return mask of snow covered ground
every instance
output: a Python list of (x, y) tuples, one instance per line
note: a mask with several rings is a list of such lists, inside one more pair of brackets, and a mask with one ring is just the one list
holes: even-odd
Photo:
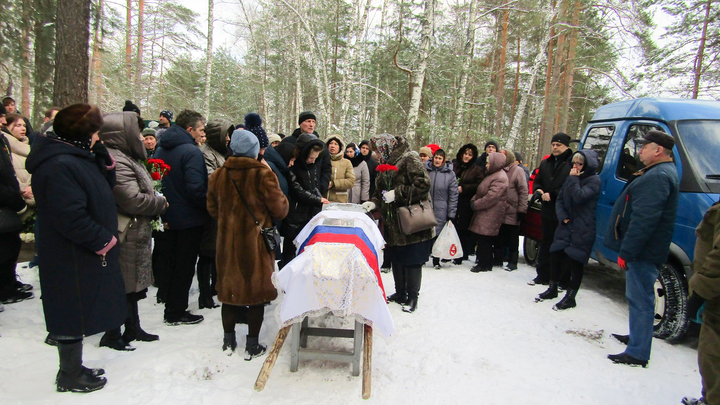
[[(151, 297), (140, 302), (140, 317), (145, 330), (161, 335), (158, 343), (133, 342), (136, 352), (121, 352), (99, 347), (100, 334), (85, 339), (84, 357), (86, 366), (106, 368), (108, 384), (98, 392), (87, 394), (56, 393), (54, 382), (58, 361), (56, 349), (42, 343), (46, 335), (36, 270), (17, 266), (21, 278), (35, 287), (35, 299), (6, 306), (0, 317), (0, 404), (219, 404), (236, 403), (259, 404), (330, 404), (361, 403), (398, 404), (679, 404), (683, 395), (699, 396), (700, 378), (697, 368), (696, 334), (675, 345), (655, 339), (649, 368), (645, 369), (612, 364), (605, 356), (625, 349), (609, 333), (627, 333), (627, 306), (623, 294), (623, 279), (616, 274), (608, 277), (598, 265), (589, 267), (577, 298), (578, 307), (561, 313), (550, 309), (556, 300), (536, 304), (533, 298), (545, 288), (526, 284), (534, 275), (534, 269), (522, 263), (516, 272), (471, 273), (469, 262), (457, 267), (447, 262), (441, 271), (425, 267), (418, 312), (406, 315), (397, 304), (390, 304), (397, 332), (387, 341), (376, 333), (373, 345), (372, 397), (366, 401), (361, 400), (361, 377), (351, 377), (349, 364), (317, 361), (301, 362), (298, 372), (290, 373), (290, 338), (285, 344), (264, 391), (256, 393), (252, 388), (265, 357), (244, 362), (241, 353), (228, 357), (221, 352), (222, 330), (219, 308), (197, 311), (197, 289), (193, 286), (190, 309), (206, 317), (199, 325), (170, 327), (162, 323), (163, 307), (154, 303), (155, 290), (151, 288)], [(273, 314), (279, 299), (267, 308), (260, 341), (270, 346), (279, 328)], [(311, 348), (350, 347), (350, 340), (310, 337)], [(239, 348), (244, 347), (246, 325), (237, 325)], [(383, 274), (383, 281), (389, 293), (393, 290), (392, 274)], [(321, 319), (314, 321), (337, 325), (338, 319)]]

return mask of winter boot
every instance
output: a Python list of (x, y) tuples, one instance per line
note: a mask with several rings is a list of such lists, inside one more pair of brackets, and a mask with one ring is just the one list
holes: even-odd
[(441, 269), (440, 263), (440, 259), (433, 256), (432, 261), (434, 269), (438, 270)]
[(416, 298), (412, 298), (414, 299), (409, 299), (407, 303), (402, 308), (403, 312), (409, 313), (413, 313), (417, 309), (418, 299)]
[(544, 301), (544, 300), (556, 298), (558, 295), (558, 283), (554, 281), (550, 281), (549, 284), (549, 288), (544, 292), (538, 295), (538, 296), (535, 301), (538, 302)]
[(198, 263), (197, 272), (198, 285), (200, 294), (198, 302), (200, 309), (207, 308), (215, 308), (219, 306), (214, 301), (211, 289), (211, 282), (212, 262), (210, 261), (202, 260)]
[(235, 332), (228, 333), (224, 333), (223, 343), (222, 350), (229, 356), (235, 351), (237, 347), (237, 343), (236, 336)]
[[(100, 377), (93, 372), (96, 370), (87, 369), (82, 366), (82, 340), (71, 343), (58, 342), (58, 348), (60, 365), (56, 380), (56, 388), (58, 392), (69, 392), (85, 393), (95, 391), (103, 388), (107, 381), (104, 377)], [(84, 370), (89, 370), (94, 371), (89, 373)]]
[(552, 308), (555, 310), (563, 310), (575, 307), (576, 305), (575, 297), (577, 293), (577, 289), (567, 289), (565, 296)]
[(397, 292), (387, 297), (387, 301), (388, 303), (393, 302), (395, 302), (401, 305), (405, 305), (408, 301), (406, 293)]
[(122, 336), (118, 327), (117, 329), (113, 329), (106, 332), (101, 339), (99, 345), (101, 347), (107, 347), (115, 350), (122, 351), (133, 351), (137, 348), (131, 346), (123, 340)]
[(123, 340), (128, 343), (134, 340), (147, 342), (159, 340), (159, 336), (145, 332), (140, 325), (137, 300), (128, 296), (128, 303), (129, 315), (125, 323), (125, 330), (122, 336)]
[(249, 361), (255, 358), (261, 356), (266, 352), (267, 348), (266, 346), (259, 344), (259, 337), (253, 337), (247, 336), (244, 360)]

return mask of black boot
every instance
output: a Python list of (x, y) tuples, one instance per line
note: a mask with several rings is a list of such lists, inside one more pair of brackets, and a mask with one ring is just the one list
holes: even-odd
[(150, 334), (143, 330), (140, 324), (138, 309), (138, 301), (134, 298), (128, 296), (127, 303), (128, 301), (129, 316), (125, 323), (125, 330), (122, 336), (124, 342), (128, 343), (134, 340), (147, 342), (160, 340), (158, 335)]
[(417, 309), (417, 305), (419, 293), (421, 287), (422, 275), (422, 268), (419, 266), (406, 266), (406, 273), (408, 293), (408, 299), (407, 304), (402, 307), (403, 311), (408, 313), (412, 313)]
[[(93, 372), (86, 372), (86, 370), (95, 371), (91, 369), (87, 369), (82, 366), (82, 340), (71, 343), (58, 342), (58, 348), (60, 363), (59, 371), (56, 380), (56, 388), (58, 392), (70, 392), (85, 393), (95, 391), (103, 388), (107, 381), (104, 377), (100, 377)], [(97, 369), (98, 373), (102, 369)]]
[(137, 348), (131, 346), (126, 342), (124, 341), (120, 332), (120, 328), (107, 331), (106, 332), (101, 339), (99, 345), (101, 347), (107, 347), (115, 350), (122, 351), (133, 351)]
[(558, 295), (558, 283), (554, 281), (550, 281), (549, 284), (549, 288), (544, 292), (538, 295), (537, 299), (536, 297), (536, 302), (540, 302), (544, 300), (556, 298)]
[(387, 301), (388, 303), (393, 302), (395, 302), (401, 305), (405, 305), (406, 304), (408, 300), (407, 298), (407, 294), (398, 292), (395, 293), (389, 296), (387, 296)]
[(214, 302), (211, 288), (212, 261), (206, 259), (209, 258), (201, 258), (197, 268), (197, 276), (199, 291), (199, 299), (198, 301), (200, 309), (207, 308), (215, 308), (219, 306)]
[(406, 274), (404, 266), (396, 264), (392, 264), (392, 270), (395, 286), (395, 293), (386, 298), (388, 302), (395, 302), (404, 305), (407, 301)]
[(402, 307), (403, 312), (412, 313), (417, 309), (418, 300), (417, 298), (413, 298), (408, 300), (407, 304)]
[(222, 350), (229, 356), (235, 351), (237, 347), (237, 343), (236, 336), (235, 332), (228, 333), (224, 333), (223, 343)]
[(259, 344), (259, 337), (253, 337), (247, 336), (245, 352), (245, 360), (248, 361), (252, 360), (254, 358), (261, 356), (266, 352), (267, 348), (265, 345)]
[(577, 289), (568, 289), (565, 295), (553, 308), (555, 310), (563, 310), (575, 307), (576, 305), (575, 297), (577, 293)]

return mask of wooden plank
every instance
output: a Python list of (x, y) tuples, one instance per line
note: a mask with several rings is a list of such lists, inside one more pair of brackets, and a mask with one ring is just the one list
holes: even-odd
[(266, 359), (256, 380), (254, 387), (255, 391), (262, 391), (264, 388), (269, 378), (271, 372), (279, 355), (281, 349), (289, 333), (291, 326), (285, 326), (280, 330)]
[(364, 325), (363, 354), (363, 366), (362, 389), (362, 399), (369, 399), (371, 395), (372, 354), (372, 327), (368, 325)]

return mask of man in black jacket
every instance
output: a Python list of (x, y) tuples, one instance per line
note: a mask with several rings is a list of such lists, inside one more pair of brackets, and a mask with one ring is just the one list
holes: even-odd
[[(315, 131), (316, 123), (316, 117), (314, 113), (310, 111), (305, 111), (300, 113), (298, 118), (299, 128), (295, 129), (292, 134), (281, 141), (281, 144), (286, 143), (294, 145), (301, 134), (312, 134), (319, 138), (319, 134)], [(332, 170), (331, 157), (327, 150), (323, 149), (318, 158), (319, 165), (318, 176), (318, 189), (322, 196), (327, 196), (327, 192), (330, 184)]]
[(539, 249), (538, 260), (536, 268), (537, 274), (536, 278), (529, 282), (530, 285), (540, 284), (547, 285), (549, 281), (549, 250), (554, 238), (555, 231), (558, 225), (555, 207), (556, 200), (560, 190), (571, 169), (569, 162), (573, 152), (569, 147), (570, 137), (566, 134), (561, 132), (554, 135), (551, 140), (552, 149), (551, 156), (547, 159), (541, 162), (533, 187), (534, 195), (540, 198), (542, 202), (541, 216), (542, 220), (542, 239)]
[(200, 113), (190, 110), (183, 110), (178, 116), (175, 124), (165, 131), (156, 150), (154, 157), (162, 160), (172, 168), (163, 179), (163, 192), (167, 199), (169, 208), (162, 218), (167, 225), (161, 243), (167, 251), (166, 257), (165, 280), (157, 281), (165, 303), (164, 321), (171, 325), (200, 323), (204, 317), (187, 312), (189, 292), (192, 282), (204, 227), (210, 219), (207, 209), (206, 197), (208, 186), (208, 176), (203, 153), (196, 145), (196, 140), (205, 135), (205, 119)]

